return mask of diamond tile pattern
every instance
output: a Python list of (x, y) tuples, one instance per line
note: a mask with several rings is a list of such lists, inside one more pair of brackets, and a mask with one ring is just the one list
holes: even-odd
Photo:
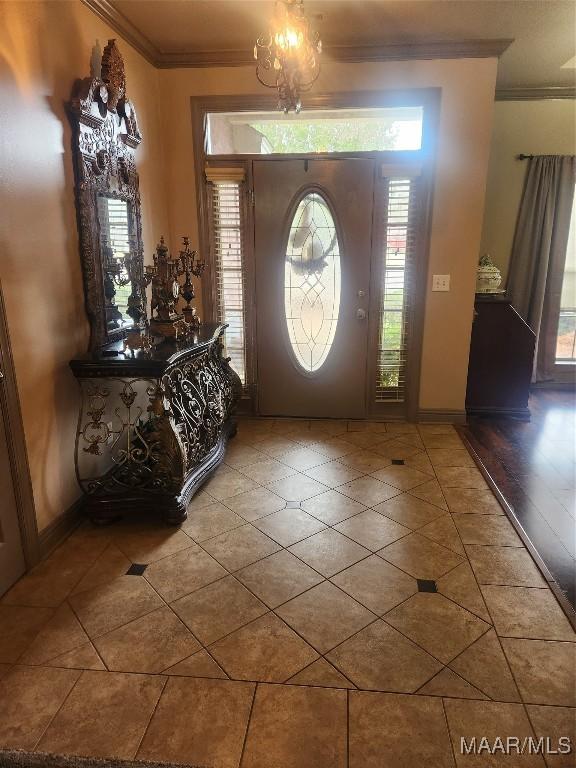
[[(0, 601), (0, 745), (95, 756), (242, 768), (281, 765), (288, 768), (400, 765), (464, 766), (475, 763), (459, 753), (459, 735), (521, 735), (529, 729), (526, 710), (539, 736), (558, 735), (574, 705), (575, 634), (541, 575), (451, 425), (291, 419), (243, 419), (220, 468), (188, 505), (188, 519), (176, 530), (151, 519), (131, 519), (100, 531), (85, 523), (60, 548), (16, 584)], [(133, 563), (147, 566), (141, 576), (125, 576)], [(518, 764), (544, 765), (529, 756)]]

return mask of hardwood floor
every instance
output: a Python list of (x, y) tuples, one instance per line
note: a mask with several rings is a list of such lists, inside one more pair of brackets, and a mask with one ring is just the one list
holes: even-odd
[(527, 423), (510, 419), (470, 418), (467, 426), (460, 428), (460, 432), (476, 452), (483, 463), (529, 539), (572, 607), (576, 610), (576, 498), (575, 481), (576, 455), (576, 399), (573, 392), (557, 392), (541, 390), (532, 394), (530, 400), (531, 421)]

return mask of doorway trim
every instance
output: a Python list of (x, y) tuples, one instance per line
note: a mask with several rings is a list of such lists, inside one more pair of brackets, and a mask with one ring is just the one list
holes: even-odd
[[(392, 406), (385, 416), (386, 420), (403, 419), (418, 421), (421, 364), (424, 330), (426, 290), (429, 260), (437, 141), (442, 89), (432, 87), (417, 89), (307, 94), (306, 110), (370, 108), (397, 106), (423, 106), (422, 149), (411, 151), (388, 151), (285, 154), (257, 154), (207, 155), (205, 143), (207, 114), (211, 112), (277, 111), (277, 100), (273, 94), (241, 94), (191, 97), (192, 134), (199, 245), (201, 253), (206, 255), (209, 279), (202, 282), (203, 312), (205, 316), (215, 317), (215, 297), (211, 277), (214, 273), (210, 258), (209, 204), (205, 178), (206, 165), (242, 165), (246, 172), (247, 198), (252, 196), (252, 160), (354, 158), (371, 158), (381, 163), (402, 164), (418, 163), (421, 169), (422, 193), (418, 263), (420, 268), (414, 278), (413, 292), (414, 300), (410, 319), (411, 347), (406, 369), (408, 378), (405, 404), (402, 415)], [(255, 318), (247, 317), (246, 339), (247, 347), (247, 374), (255, 375)], [(245, 291), (254, 287), (254, 239), (247, 236), (245, 245), (247, 257)], [(245, 201), (246, 230), (253, 235), (254, 221), (252, 206)], [(248, 410), (254, 410), (256, 399), (248, 386), (249, 400)], [(384, 414), (368, 413), (367, 418), (384, 418)]]
[(41, 556), (32, 485), (29, 467), (21, 409), (19, 399), (12, 351), (10, 343), (6, 310), (1, 280), (0, 283), (0, 369), (4, 375), (0, 387), (0, 403), (5, 417), (10, 466), (13, 480), (17, 512), (25, 561), (27, 570), (39, 562)]

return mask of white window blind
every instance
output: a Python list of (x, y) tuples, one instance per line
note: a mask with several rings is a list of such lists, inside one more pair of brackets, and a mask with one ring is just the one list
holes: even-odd
[(386, 200), (382, 214), (384, 218), (380, 246), (380, 296), (377, 361), (376, 402), (404, 402), (406, 393), (406, 367), (409, 338), (409, 323), (411, 306), (417, 222), (418, 178), (389, 177), (385, 181), (387, 188)]
[[(245, 325), (243, 249), (244, 237), (242, 195), (243, 182), (237, 171), (242, 169), (234, 168), (230, 174), (226, 174), (223, 169), (207, 169), (210, 207), (210, 240), (215, 276), (216, 312), (218, 321), (229, 324), (224, 337), (226, 353), (244, 385), (246, 381)], [(210, 172), (217, 170), (216, 175)]]

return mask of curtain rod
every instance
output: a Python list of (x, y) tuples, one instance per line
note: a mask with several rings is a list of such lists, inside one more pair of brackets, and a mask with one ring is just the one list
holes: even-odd
[(522, 160), (531, 159), (535, 156), (534, 155), (520, 154), (516, 156), (517, 161), (518, 160)]

